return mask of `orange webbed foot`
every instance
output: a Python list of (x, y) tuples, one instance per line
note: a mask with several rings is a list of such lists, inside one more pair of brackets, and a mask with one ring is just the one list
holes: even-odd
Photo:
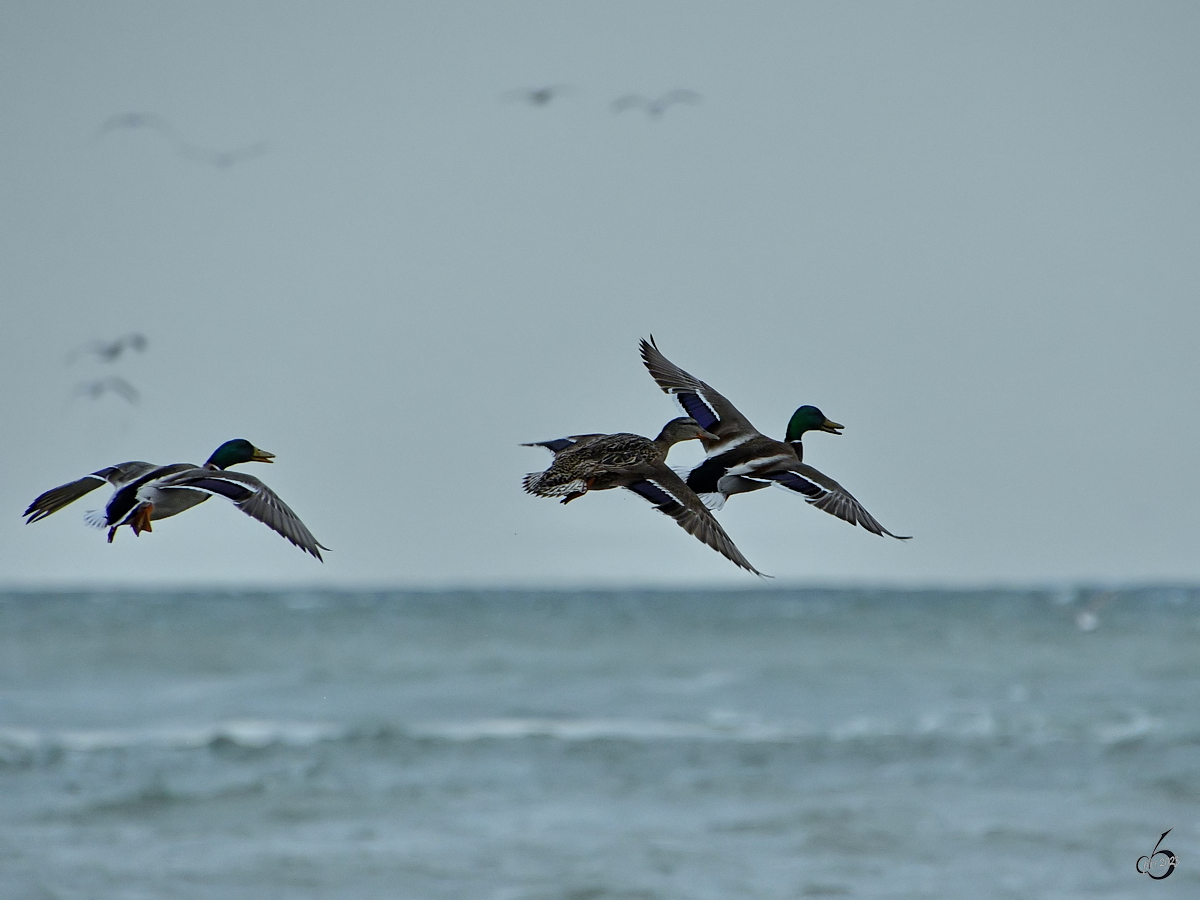
[(152, 532), (150, 515), (153, 510), (153, 504), (147, 503), (141, 507), (132, 519), (130, 524), (136, 536), (143, 532)]

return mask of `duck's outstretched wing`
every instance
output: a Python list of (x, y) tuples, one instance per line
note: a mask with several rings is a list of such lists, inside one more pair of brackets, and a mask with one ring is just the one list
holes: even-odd
[(652, 336), (649, 341), (643, 339), (640, 343), (640, 352), (644, 365), (663, 391), (674, 396), (685, 412), (697, 421), (704, 429), (720, 436), (724, 445), (729, 438), (758, 435), (759, 433), (731, 402), (709, 385), (696, 378), (669, 361), (659, 350)]
[(330, 549), (320, 544), (295, 513), (269, 488), (260, 480), (244, 473), (195, 467), (155, 483), (159, 489), (186, 488), (229, 499), (243, 512), (263, 523), (298, 547), (322, 561), (320, 550)]
[(754, 477), (772, 481), (787, 489), (802, 494), (808, 503), (853, 525), (859, 525), (873, 534), (892, 537), (899, 540), (908, 540), (912, 537), (896, 535), (886, 529), (840, 484), (809, 465), (802, 463), (787, 471), (764, 473)]
[(588, 443), (598, 438), (607, 436), (601, 432), (592, 434), (572, 435), (557, 439), (539, 442), (522, 443), (521, 446), (537, 446), (546, 448), (556, 454), (575, 446)]
[(73, 482), (56, 487), (39, 495), (22, 514), (26, 519), (27, 524), (40, 520), (58, 511), (106, 483), (110, 484), (119, 489), (158, 467), (153, 464), (142, 461), (130, 461), (101, 469)]
[(650, 502), (659, 511), (671, 517), (686, 531), (740, 567), (762, 577), (769, 577), (752, 566), (739, 551), (732, 540), (697, 496), (678, 475), (664, 465), (656, 467), (642, 479), (623, 486)]

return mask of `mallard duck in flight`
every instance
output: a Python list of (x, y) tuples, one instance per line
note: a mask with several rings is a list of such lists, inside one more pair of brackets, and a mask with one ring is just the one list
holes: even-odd
[(739, 566), (758, 575), (763, 575), (746, 560), (701, 500), (665, 462), (668, 451), (675, 443), (695, 439), (715, 440), (717, 436), (702, 429), (694, 418), (682, 417), (668, 422), (655, 440), (629, 433), (576, 435), (549, 441), (530, 443), (522, 446), (543, 446), (555, 453), (554, 461), (546, 471), (528, 474), (523, 481), (526, 492), (545, 497), (560, 497), (564, 505), (590, 491), (624, 487), (647, 500), (659, 511), (673, 518), (686, 531)]
[(321, 560), (320, 545), (301, 521), (279, 497), (257, 478), (238, 472), (227, 471), (228, 467), (249, 462), (272, 463), (275, 456), (241, 438), (222, 443), (202, 466), (183, 462), (162, 466), (140, 461), (125, 462), (96, 471), (78, 480), (44, 492), (33, 501), (23, 514), (28, 524), (49, 516), (107, 482), (116, 490), (104, 509), (90, 512), (85, 518), (89, 524), (108, 529), (108, 542), (112, 542), (119, 527), (128, 524), (135, 534), (152, 531), (151, 521), (175, 516), (217, 494), (229, 499), (242, 511), (267, 525), (295, 545)]
[(710, 506), (718, 510), (732, 494), (755, 491), (775, 483), (804, 496), (808, 503), (851, 524), (861, 526), (873, 534), (907, 540), (911, 538), (890, 533), (840, 484), (802, 461), (802, 435), (809, 430), (840, 434), (844, 426), (831, 421), (816, 406), (800, 406), (789, 420), (784, 443), (762, 435), (723, 395), (669, 361), (658, 349), (652, 338), (639, 344), (644, 364), (663, 391), (674, 396), (684, 410), (716, 438), (702, 439), (707, 458), (686, 475), (686, 484)]

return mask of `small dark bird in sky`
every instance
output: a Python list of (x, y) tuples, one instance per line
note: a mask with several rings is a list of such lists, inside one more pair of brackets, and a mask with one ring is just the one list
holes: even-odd
[(77, 396), (85, 396), (93, 400), (98, 400), (108, 393), (113, 393), (123, 398), (132, 405), (136, 405), (140, 399), (140, 394), (132, 384), (119, 376), (109, 376), (109, 377), (81, 383), (77, 386), (75, 392)]
[(567, 85), (556, 84), (535, 88), (520, 88), (504, 93), (502, 97), (509, 100), (519, 100), (533, 106), (547, 106), (553, 99), (575, 93), (575, 89)]
[(122, 128), (130, 129), (139, 128), (145, 128), (156, 131), (171, 142), (178, 142), (180, 139), (174, 128), (160, 115), (152, 113), (145, 113), (131, 112), (112, 115), (103, 122), (94, 135), (94, 142), (100, 142), (109, 132)]
[(67, 358), (67, 364), (72, 363), (81, 356), (85, 354), (95, 355), (101, 362), (114, 362), (128, 350), (140, 352), (144, 351), (148, 345), (148, 340), (142, 333), (131, 332), (110, 341), (98, 339), (93, 340), (71, 352)]
[(685, 89), (675, 89), (653, 99), (639, 94), (629, 94), (615, 100), (611, 105), (613, 113), (619, 113), (632, 108), (639, 108), (644, 110), (649, 118), (656, 119), (661, 118), (668, 107), (678, 103), (699, 103), (703, 98), (698, 92)]
[(94, 139), (97, 143), (111, 132), (118, 129), (148, 129), (156, 132), (172, 145), (177, 155), (183, 158), (205, 163), (216, 168), (227, 168), (239, 162), (257, 157), (265, 153), (268, 147), (267, 142), (259, 142), (230, 150), (219, 150), (187, 141), (180, 134), (164, 117), (154, 113), (130, 112), (111, 115), (96, 131)]
[(67, 364), (73, 363), (80, 355), (87, 353), (93, 354), (100, 360), (106, 362), (112, 362), (116, 360), (127, 350), (141, 352), (145, 350), (148, 345), (148, 340), (143, 334), (134, 332), (123, 335), (112, 341), (107, 341), (96, 339), (73, 351), (68, 355)]

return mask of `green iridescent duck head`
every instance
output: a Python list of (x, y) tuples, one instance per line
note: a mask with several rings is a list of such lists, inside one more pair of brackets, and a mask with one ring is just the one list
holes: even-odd
[(205, 467), (220, 469), (225, 469), (231, 466), (249, 462), (257, 462), (272, 463), (274, 454), (257, 448), (246, 439), (235, 439), (226, 442), (216, 449), (206, 462)]
[(815, 406), (805, 405), (796, 410), (789, 421), (785, 438), (786, 442), (799, 442), (805, 432), (818, 430), (833, 434), (840, 434), (844, 426), (830, 420)]

